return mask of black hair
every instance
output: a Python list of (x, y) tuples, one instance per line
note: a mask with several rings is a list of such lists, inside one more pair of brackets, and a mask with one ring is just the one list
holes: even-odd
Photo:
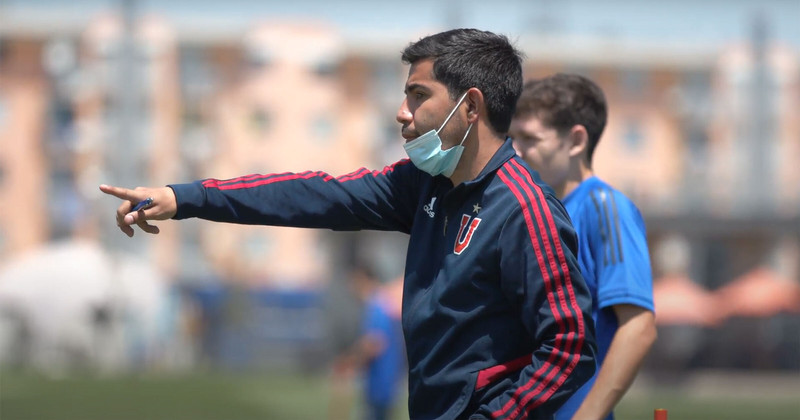
[(516, 117), (522, 117), (534, 115), (541, 120), (543, 124), (554, 129), (562, 136), (569, 132), (575, 125), (582, 125), (588, 133), (587, 158), (590, 165), (593, 154), (607, 122), (607, 105), (605, 96), (601, 88), (589, 79), (580, 75), (559, 73), (545, 78), (527, 81), (524, 85), (522, 94), (517, 104)]
[(460, 94), (473, 87), (479, 89), (483, 94), (486, 105), (489, 122), (494, 130), (500, 133), (506, 133), (514, 115), (516, 104), (522, 89), (522, 53), (515, 49), (505, 36), (475, 29), (454, 29), (425, 37), (408, 45), (402, 52), (402, 62), (413, 65), (417, 61), (430, 58), (434, 59), (433, 70), (434, 78), (447, 86), (451, 99), (455, 100)]

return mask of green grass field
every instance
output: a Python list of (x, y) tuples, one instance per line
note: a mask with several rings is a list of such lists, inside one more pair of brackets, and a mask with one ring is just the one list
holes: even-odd
[(678, 392), (667, 392), (659, 395), (650, 395), (638, 398), (626, 397), (615, 412), (616, 420), (652, 420), (655, 407), (668, 409), (668, 420), (800, 420), (800, 395), (794, 397), (772, 398), (756, 397), (746, 398), (708, 397), (698, 397)]
[[(0, 420), (212, 420), (234, 420), (257, 419), (282, 420), (357, 419), (355, 393), (349, 384), (331, 384), (325, 377), (269, 374), (227, 375), (196, 374), (176, 376), (147, 376), (106, 379), (93, 378), (50, 379), (35, 375), (4, 372), (0, 375)], [(726, 397), (723, 392), (699, 392), (681, 388), (630, 392), (617, 409), (617, 420), (652, 420), (654, 408), (668, 408), (669, 420), (725, 420), (800, 419), (800, 394), (791, 390), (759, 396), (743, 396), (741, 392)], [(395, 413), (395, 420), (407, 418), (406, 412), (401, 406)], [(332, 400), (331, 395), (339, 395), (345, 399)], [(339, 412), (331, 414), (329, 410), (337, 407)]]

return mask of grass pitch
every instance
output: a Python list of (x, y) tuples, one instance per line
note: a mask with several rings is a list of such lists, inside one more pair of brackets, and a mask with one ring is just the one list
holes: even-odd
[[(250, 419), (269, 420), (351, 420), (360, 418), (357, 387), (347, 383), (333, 383), (324, 375), (298, 375), (261, 373), (233, 374), (196, 373), (183, 375), (145, 375), (108, 378), (74, 377), (66, 379), (52, 379), (28, 373), (2, 372), (0, 376), (0, 420), (246, 420)], [(745, 386), (750, 383), (753, 389), (730, 388), (730, 392), (713, 384), (688, 384), (668, 387), (658, 386), (637, 387), (628, 394), (616, 410), (617, 420), (651, 420), (654, 408), (667, 408), (670, 420), (743, 420), (764, 419), (781, 420), (800, 419), (800, 375), (795, 383), (790, 376), (780, 381), (747, 381), (746, 375), (719, 381)], [(408, 415), (401, 402), (394, 413), (393, 420), (407, 419)], [(764, 384), (770, 384), (780, 392), (771, 392)]]

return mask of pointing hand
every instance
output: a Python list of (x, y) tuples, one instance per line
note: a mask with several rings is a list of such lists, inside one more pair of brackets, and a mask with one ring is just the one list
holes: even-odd
[[(130, 226), (135, 224), (147, 233), (156, 234), (160, 231), (158, 227), (147, 223), (148, 220), (166, 220), (171, 218), (177, 213), (177, 201), (172, 189), (168, 187), (153, 188), (139, 187), (132, 190), (103, 184), (99, 187), (102, 192), (124, 200), (116, 212), (116, 222), (121, 231), (131, 238), (134, 234), (134, 229)], [(141, 208), (136, 209), (137, 204), (141, 204)]]

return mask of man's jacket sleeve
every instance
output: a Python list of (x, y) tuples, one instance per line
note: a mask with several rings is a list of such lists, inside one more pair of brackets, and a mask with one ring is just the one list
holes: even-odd
[(501, 257), (501, 282), (503, 290), (514, 308), (518, 309), (524, 325), (533, 339), (534, 347), (529, 364), (522, 369), (514, 386), (479, 409), (478, 415), (491, 419), (548, 418), (583, 384), (595, 373), (595, 337), (591, 311), (591, 295), (581, 275), (577, 260), (577, 238), (568, 216), (561, 203), (550, 194), (545, 194), (536, 186), (528, 196), (516, 198), (522, 211), (513, 213), (504, 225), (499, 244)]
[(404, 159), (379, 171), (373, 171), (363, 168), (346, 175), (335, 177), (323, 172), (284, 173), (262, 175), (256, 174), (226, 180), (208, 179), (186, 184), (169, 185), (175, 193), (178, 207), (174, 220), (194, 217), (221, 222), (314, 228), (326, 228), (336, 230), (356, 230), (365, 229), (409, 232), (419, 195), (416, 191), (419, 173), (408, 160)]

